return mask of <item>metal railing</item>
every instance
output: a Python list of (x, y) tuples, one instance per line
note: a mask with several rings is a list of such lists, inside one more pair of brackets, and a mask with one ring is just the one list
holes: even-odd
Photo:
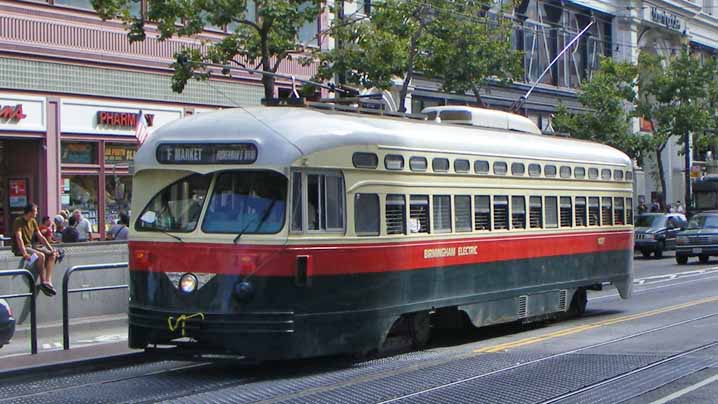
[(70, 350), (69, 321), (69, 294), (74, 293), (124, 289), (128, 288), (128, 284), (81, 288), (73, 289), (69, 289), (69, 281), (71, 276), (74, 272), (85, 271), (124, 268), (128, 267), (128, 262), (121, 263), (98, 264), (86, 265), (80, 265), (72, 267), (66, 271), (63, 277), (62, 293), (63, 301), (63, 350)]
[(29, 293), (20, 293), (5, 295), (0, 295), (0, 299), (9, 299), (25, 297), (30, 297), (30, 311), (31, 329), (30, 342), (31, 354), (37, 354), (38, 350), (36, 308), (35, 282), (36, 282), (34, 275), (29, 271), (25, 269), (17, 269), (13, 270), (4, 270), (0, 271), (0, 277), (23, 275), (27, 278), (29, 285)]

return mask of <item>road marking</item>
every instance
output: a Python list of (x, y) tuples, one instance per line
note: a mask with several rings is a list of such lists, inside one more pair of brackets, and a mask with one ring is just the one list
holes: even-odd
[[(704, 280), (718, 279), (718, 276), (710, 276), (705, 278), (689, 280), (681, 282), (673, 283), (667, 285), (652, 287), (647, 287), (644, 289), (634, 291), (632, 295), (638, 295), (647, 293), (655, 290), (667, 288), (672, 288), (676, 286), (692, 283), (706, 281)], [(589, 298), (588, 301), (600, 300), (609, 298), (620, 297), (619, 293), (612, 293), (614, 294), (605, 295), (594, 297)], [(651, 285), (658, 282), (654, 282), (648, 285)]]
[(718, 375), (716, 375), (695, 384), (673, 393), (658, 400), (654, 401), (649, 404), (664, 404), (668, 402), (673, 400), (698, 389), (713, 382), (718, 381)]
[(546, 341), (552, 339), (575, 334), (602, 327), (653, 316), (702, 304), (714, 302), (718, 302), (718, 297), (711, 297), (694, 301), (631, 315), (610, 319), (557, 331), (542, 335), (482, 348), (473, 351), (476, 353), (493, 353)]

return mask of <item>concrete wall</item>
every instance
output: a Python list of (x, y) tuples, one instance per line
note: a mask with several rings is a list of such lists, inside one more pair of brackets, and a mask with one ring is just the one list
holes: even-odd
[[(56, 266), (52, 278), (58, 293), (55, 297), (48, 297), (39, 291), (37, 295), (37, 313), (38, 325), (62, 321), (62, 301), (61, 292), (62, 280), (66, 270), (73, 266), (79, 265), (128, 262), (127, 242), (90, 242), (64, 245), (60, 247), (65, 249), (66, 255), (62, 263)], [(127, 313), (128, 291), (122, 289), (118, 290), (76, 293), (69, 296), (70, 318)], [(91, 287), (127, 284), (129, 280), (129, 274), (126, 268), (77, 272), (71, 276), (69, 288)], [(22, 276), (0, 278), (0, 295), (15, 293), (26, 293), (29, 287)], [(29, 298), (19, 298), (7, 300), (20, 324), (29, 324)], [(7, 246), (0, 249), (0, 270), (18, 269), (22, 257), (15, 257)]]

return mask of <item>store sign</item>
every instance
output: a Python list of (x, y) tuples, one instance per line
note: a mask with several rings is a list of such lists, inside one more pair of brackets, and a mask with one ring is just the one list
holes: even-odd
[(162, 164), (251, 164), (256, 161), (258, 153), (256, 146), (250, 143), (228, 144), (184, 144), (162, 144), (158, 146), (156, 153), (157, 161)]
[(21, 208), (26, 206), (28, 202), (27, 195), (27, 181), (24, 179), (10, 179), (9, 182), (9, 203), (11, 208)]
[(0, 120), (8, 122), (17, 122), (28, 117), (23, 112), (23, 104), (17, 104), (13, 106), (10, 105), (0, 106)]
[[(136, 127), (139, 116), (139, 113), (118, 112), (110, 111), (97, 111), (97, 121), (98, 125), (119, 128), (128, 128), (132, 129)], [(144, 116), (148, 127), (152, 127), (154, 122), (154, 114), (145, 113)]]
[(650, 17), (651, 21), (664, 27), (673, 30), (677, 31), (681, 31), (682, 24), (680, 19), (677, 15), (667, 12), (666, 10), (655, 7), (651, 7), (650, 12)]
[(134, 160), (134, 156), (136, 152), (136, 145), (106, 144), (105, 147), (105, 162), (108, 164), (112, 164), (122, 162), (128, 162)]

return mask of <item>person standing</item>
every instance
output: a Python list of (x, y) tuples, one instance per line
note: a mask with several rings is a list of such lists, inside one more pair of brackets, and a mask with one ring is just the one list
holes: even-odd
[(674, 209), (676, 213), (679, 213), (684, 214), (685, 212), (685, 210), (681, 203), (681, 201), (676, 201)]
[(63, 229), (62, 238), (62, 243), (72, 243), (77, 242), (79, 237), (79, 233), (76, 227), (76, 220), (74, 216), (70, 216), (68, 225)]
[(114, 238), (116, 240), (122, 240), (126, 241), (128, 239), (129, 229), (129, 218), (127, 214), (121, 212), (118, 224), (122, 227), (115, 233)]
[(79, 209), (75, 209), (72, 213), (72, 217), (74, 217), (76, 222), (75, 228), (77, 229), (79, 235), (77, 240), (81, 242), (91, 240), (92, 234), (92, 229), (89, 220), (83, 217), (81, 212)]
[[(40, 283), (39, 287), (42, 292), (48, 296), (55, 296), (56, 290), (52, 283), (52, 273), (57, 255), (55, 251), (49, 242), (42, 234), (39, 229), (36, 219), (38, 209), (36, 204), (30, 203), (24, 208), (23, 215), (16, 218), (13, 223), (12, 244), (12, 251), (15, 256), (22, 256), (26, 262), (35, 260), (34, 264), (39, 270)], [(42, 246), (33, 248), (31, 243), (35, 236)]]

